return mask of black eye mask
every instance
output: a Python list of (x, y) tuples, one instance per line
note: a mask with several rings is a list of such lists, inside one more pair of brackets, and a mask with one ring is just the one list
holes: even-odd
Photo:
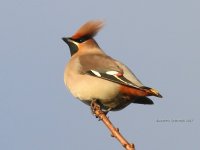
[(77, 43), (82, 43), (92, 38), (90, 35), (86, 35), (82, 37), (77, 39), (71, 39), (74, 41), (79, 42)]

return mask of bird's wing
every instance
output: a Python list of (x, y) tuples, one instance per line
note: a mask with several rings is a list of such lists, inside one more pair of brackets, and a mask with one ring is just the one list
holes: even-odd
[(116, 60), (114, 61), (116, 62), (119, 67), (120, 65), (120, 68), (122, 68), (124, 72), (124, 77), (131, 81), (133, 83), (140, 87), (143, 87), (144, 86), (141, 82), (135, 75), (127, 66)]
[[(141, 82), (135, 77), (125, 65), (123, 65), (115, 60), (107, 56), (98, 54), (95, 55), (93, 54), (89, 55), (84, 55), (79, 58), (83, 74), (87, 74), (96, 77), (111, 81), (116, 83), (139, 89), (143, 86)], [(133, 81), (138, 81), (136, 82), (131, 82)]]

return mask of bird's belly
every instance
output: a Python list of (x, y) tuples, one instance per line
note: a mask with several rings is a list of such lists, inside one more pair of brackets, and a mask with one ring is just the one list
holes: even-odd
[[(102, 79), (87, 75), (77, 75), (75, 76), (73, 76), (73, 80), (67, 80), (66, 78), (65, 83), (66, 85), (74, 97), (78, 98), (79, 99), (83, 102), (89, 105), (92, 100), (97, 100), (103, 105), (105, 109), (112, 108), (112, 110), (119, 110), (125, 107), (129, 104), (131, 103), (130, 99), (125, 96), (126, 95), (121, 95), (119, 89), (120, 91), (120, 85), (113, 82), (112, 82)], [(70, 81), (76, 81), (75, 83)]]
[(73, 81), (77, 81), (75, 82), (77, 83), (71, 82), (73, 80), (66, 80), (66, 85), (69, 89), (75, 98), (76, 97), (81, 100), (91, 100), (98, 99), (103, 101), (104, 100), (110, 100), (114, 98), (118, 95), (119, 91), (119, 85), (115, 83), (102, 79), (94, 77), (88, 75), (84, 75), (84, 78), (83, 75), (78, 75), (73, 77), (74, 79)]

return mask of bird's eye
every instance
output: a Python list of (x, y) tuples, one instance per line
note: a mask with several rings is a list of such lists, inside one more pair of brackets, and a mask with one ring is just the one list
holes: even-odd
[(75, 40), (76, 42), (81, 43), (86, 41), (91, 38), (91, 37), (87, 35), (85, 36), (84, 36)]
[(81, 38), (76, 40), (78, 41), (76, 42), (82, 43), (83, 41), (83, 39)]

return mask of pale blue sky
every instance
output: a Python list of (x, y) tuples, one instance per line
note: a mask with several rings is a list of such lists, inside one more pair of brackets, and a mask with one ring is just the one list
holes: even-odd
[[(128, 65), (145, 85), (157, 88), (165, 98), (161, 99), (153, 98), (155, 105), (151, 106), (139, 105), (130, 105), (122, 111), (109, 113), (110, 118), (130, 142), (134, 142), (138, 150), (166, 150), (171, 149), (178, 150), (199, 149), (200, 129), (200, 102), (199, 97), (200, 69), (200, 2), (196, 0), (170, 0), (166, 1), (160, 0), (111, 1), (103, 0), (99, 1), (89, 0), (80, 1), (58, 0), (10, 0), (4, 1), (0, 0), (0, 66), (1, 70), (0, 79), (0, 150), (58, 150), (109, 149), (122, 150), (121, 146), (115, 139), (111, 138), (110, 134), (104, 125), (91, 115), (89, 107), (75, 99), (66, 89), (63, 82), (63, 73), (65, 65), (70, 57), (68, 46), (60, 39), (64, 36), (70, 36), (84, 23), (91, 19), (102, 19), (106, 21), (106, 25), (96, 38), (100, 46), (110, 55)], [(192, 121), (190, 122), (172, 122), (173, 119), (177, 120)], [(168, 120), (168, 122), (157, 122), (157, 120)]]

